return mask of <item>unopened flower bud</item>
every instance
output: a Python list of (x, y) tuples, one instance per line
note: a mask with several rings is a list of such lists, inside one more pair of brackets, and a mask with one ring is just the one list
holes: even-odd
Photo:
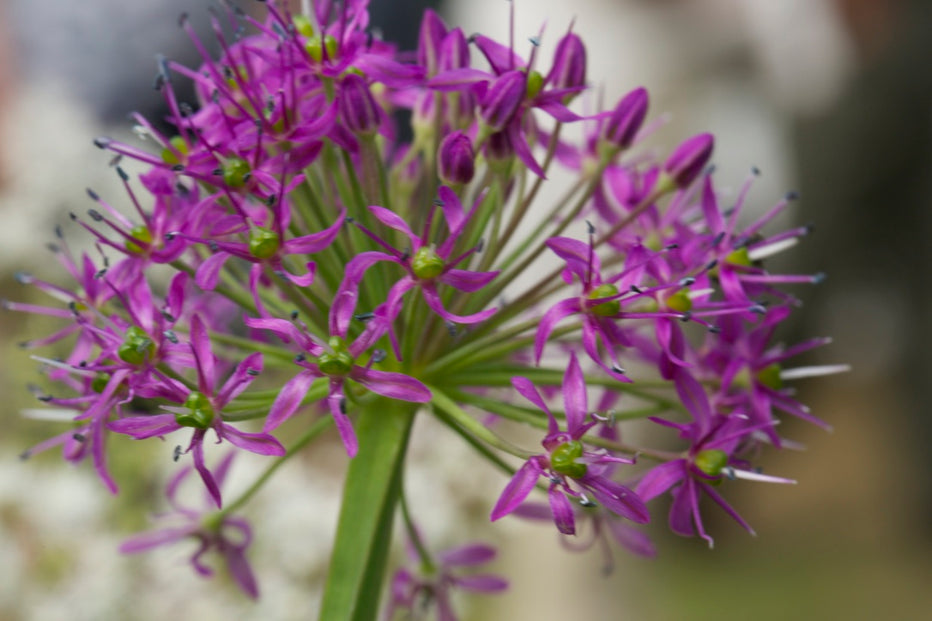
[(438, 62), (439, 68), (442, 71), (466, 68), (470, 66), (470, 55), (468, 42), (463, 32), (460, 28), (455, 28), (449, 32), (443, 40), (441, 44)]
[(602, 129), (602, 139), (621, 149), (627, 149), (633, 142), (636, 135), (643, 123), (648, 107), (648, 94), (645, 88), (637, 88), (623, 97), (618, 103)]
[(558, 89), (569, 88), (577, 88), (585, 85), (587, 60), (585, 47), (580, 38), (575, 33), (569, 32), (561, 38), (557, 45), (551, 70), (548, 78), (553, 87)]
[(502, 75), (490, 85), (482, 103), (480, 116), (484, 124), (494, 131), (500, 131), (512, 120), (525, 96), (527, 87), (526, 85), (527, 77), (523, 71), (511, 71)]
[(353, 73), (347, 73), (343, 79), (339, 105), (341, 118), (348, 129), (359, 134), (372, 134), (378, 129), (381, 119), (381, 110), (374, 98), (365, 80), (361, 77)]
[(510, 163), (515, 156), (515, 150), (510, 137), (507, 132), (497, 132), (490, 135), (485, 143), (484, 152), (486, 158), (490, 164), (499, 163)]
[(428, 74), (433, 74), (437, 72), (441, 45), (447, 34), (447, 29), (444, 23), (434, 10), (428, 9), (424, 13), (420, 27), (417, 54), (417, 62), (426, 69)]
[(467, 135), (462, 132), (458, 131), (446, 136), (440, 145), (438, 157), (439, 161), (439, 176), (444, 183), (450, 185), (465, 184), (471, 181), (475, 173), (474, 154), (472, 143)]
[(702, 171), (710, 159), (714, 146), (714, 137), (707, 132), (688, 139), (679, 145), (666, 161), (663, 167), (664, 172), (670, 177), (676, 186), (682, 188), (688, 186)]

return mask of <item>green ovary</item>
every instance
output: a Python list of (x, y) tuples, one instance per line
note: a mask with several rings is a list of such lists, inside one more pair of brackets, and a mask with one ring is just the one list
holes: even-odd
[(188, 156), (188, 146), (184, 139), (180, 136), (174, 136), (169, 140), (170, 144), (174, 151), (170, 148), (166, 147), (162, 149), (161, 157), (164, 162), (171, 165), (176, 165), (182, 163), (175, 151), (176, 151), (183, 157)]
[(685, 291), (681, 290), (669, 296), (666, 300), (666, 306), (673, 311), (683, 313), (690, 311), (692, 308), (692, 302)]
[(182, 426), (200, 429), (207, 429), (211, 424), (215, 415), (214, 410), (209, 400), (203, 393), (196, 391), (192, 391), (187, 398), (184, 405), (188, 412), (175, 414), (175, 419), (178, 424)]
[(412, 270), (415, 276), (422, 280), (429, 280), (441, 275), (445, 268), (445, 264), (442, 258), (436, 252), (434, 247), (421, 247), (415, 254), (411, 262)]
[(155, 344), (143, 330), (136, 326), (132, 326), (127, 329), (123, 344), (117, 350), (118, 357), (125, 362), (136, 365), (144, 363), (147, 358), (151, 359), (155, 356), (156, 350)]
[(235, 188), (243, 187), (246, 183), (248, 176), (251, 171), (249, 164), (244, 159), (236, 157), (232, 157), (225, 162), (221, 168), (224, 183), (230, 187)]
[(541, 73), (535, 70), (531, 70), (527, 75), (526, 98), (528, 99), (532, 99), (539, 94), (543, 86), (544, 78)]
[[(133, 227), (130, 231), (130, 235), (136, 240), (145, 244), (151, 244), (152, 240), (153, 240), (151, 232), (146, 225), (140, 225)], [(146, 249), (135, 242), (135, 241), (128, 239), (125, 242), (125, 248), (130, 252), (134, 254), (142, 254)]]
[(757, 380), (763, 385), (778, 391), (784, 386), (780, 374), (782, 369), (778, 363), (773, 363), (762, 369), (757, 373)]
[(342, 338), (334, 336), (329, 339), (328, 344), (332, 351), (323, 354), (317, 358), (317, 363), (321, 372), (329, 376), (336, 376), (340, 377), (345, 376), (352, 370), (355, 361), (348, 351), (347, 345)]
[[(621, 304), (619, 300), (611, 300), (595, 305), (589, 311), (596, 315), (606, 317), (617, 315), (620, 311)], [(614, 296), (618, 294), (618, 290), (616, 286), (612, 284), (602, 284), (589, 293), (588, 298), (591, 300)]]
[(704, 473), (711, 476), (719, 476), (728, 463), (728, 455), (724, 451), (716, 449), (707, 449), (699, 452), (694, 459), (694, 463), (697, 468)]
[(259, 259), (268, 259), (274, 256), (278, 251), (280, 247), (280, 239), (277, 233), (269, 229), (262, 227), (257, 227), (250, 232), (249, 247), (250, 254)]
[(556, 447), (550, 454), (550, 458), (551, 468), (558, 473), (576, 479), (580, 478), (586, 475), (588, 468), (586, 464), (576, 462), (584, 453), (583, 445), (578, 441), (573, 440), (562, 444)]

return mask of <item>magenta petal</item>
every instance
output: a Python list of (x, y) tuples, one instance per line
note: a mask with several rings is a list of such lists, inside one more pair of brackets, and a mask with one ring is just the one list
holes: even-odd
[(216, 288), (219, 280), (219, 274), (226, 261), (231, 255), (225, 252), (220, 251), (207, 258), (198, 268), (195, 274), (195, 282), (201, 289), (210, 291)]
[(274, 430), (297, 410), (317, 375), (309, 370), (301, 372), (284, 385), (273, 403), (263, 428), (265, 432)]
[(487, 309), (470, 315), (457, 315), (450, 312), (445, 309), (433, 283), (423, 283), (421, 288), (424, 299), (427, 306), (445, 320), (453, 323), (468, 324), (478, 323), (487, 319), (497, 312), (496, 308)]
[(708, 429), (711, 419), (711, 410), (707, 393), (701, 384), (688, 372), (683, 369), (679, 369), (674, 378), (675, 386), (679, 397), (683, 404), (692, 415), (698, 424), (700, 429)]
[(342, 380), (330, 379), (330, 394), (328, 395), (327, 402), (339, 434), (349, 457), (354, 457), (358, 452), (358, 440), (356, 436), (350, 420), (345, 411), (345, 397), (343, 393)]
[(724, 231), (724, 224), (712, 184), (712, 176), (709, 175), (704, 178), (702, 196), (702, 207), (707, 226), (711, 232), (716, 233)]
[(331, 245), (341, 229), (345, 216), (345, 210), (341, 210), (335, 222), (329, 227), (321, 231), (311, 234), (299, 237), (286, 241), (283, 245), (284, 250), (289, 254), (312, 254), (320, 252)]
[(239, 363), (233, 373), (224, 384), (217, 395), (215, 405), (221, 408), (234, 399), (245, 390), (263, 369), (263, 354), (256, 352), (246, 357), (243, 361)]
[(557, 422), (532, 382), (526, 378), (518, 376), (511, 378), (511, 382), (515, 389), (523, 396), (546, 413), (548, 414), (549, 423), (548, 436), (559, 432), (559, 428)]
[(407, 223), (401, 217), (391, 210), (378, 206), (369, 206), (368, 208), (377, 219), (383, 224), (406, 235), (412, 243), (418, 244), (418, 237), (414, 235)]
[(393, 372), (382, 371), (356, 366), (348, 376), (379, 395), (395, 399), (412, 402), (425, 403), (430, 401), (432, 394), (428, 388), (418, 380), (404, 374)]
[(143, 439), (165, 435), (182, 428), (176, 421), (174, 414), (160, 414), (156, 415), (127, 417), (110, 422), (107, 426), (111, 431), (131, 436), (136, 439)]
[(211, 472), (206, 466), (203, 450), (203, 443), (204, 431), (197, 430), (192, 440), (190, 449), (193, 449), (193, 459), (195, 467), (206, 487), (210, 497), (218, 508), (222, 508), (222, 502), (220, 490)]
[(592, 492), (596, 499), (611, 512), (638, 523), (647, 523), (650, 519), (650, 515), (643, 500), (632, 490), (622, 485), (604, 477), (585, 477), (579, 482)]
[(227, 544), (221, 547), (221, 551), (225, 559), (228, 570), (236, 583), (244, 593), (253, 599), (257, 599), (259, 595), (258, 585), (254, 574), (245, 556), (245, 549)]
[(551, 485), (548, 493), (551, 511), (553, 516), (554, 522), (559, 532), (566, 535), (575, 535), (575, 521), (572, 507), (570, 502), (562, 491), (556, 485)]
[[(567, 263), (567, 268), (584, 282), (589, 271), (589, 259), (590, 249), (589, 245), (578, 240), (565, 237), (553, 237), (544, 242), (550, 249)], [(597, 273), (601, 270), (598, 262), (598, 258), (593, 252), (593, 271)]]
[(493, 280), (500, 273), (499, 271), (483, 272), (471, 271), (456, 269), (449, 269), (440, 277), (440, 281), (464, 292), (473, 292), (483, 287)]
[(656, 548), (648, 535), (620, 520), (607, 520), (607, 525), (614, 539), (621, 545), (629, 551), (640, 556), (652, 558), (656, 556)]
[(472, 39), (474, 43), (485, 57), (496, 73), (500, 74), (510, 70), (515, 70), (525, 67), (524, 61), (507, 46), (503, 45), (492, 39), (483, 35), (475, 35)]
[(489, 593), (500, 592), (507, 589), (509, 584), (506, 580), (498, 576), (489, 574), (478, 574), (469, 576), (457, 577), (453, 579), (454, 584), (463, 589), (476, 592)]
[(221, 428), (222, 430), (222, 438), (230, 441), (233, 445), (257, 454), (271, 456), (283, 456), (286, 452), (284, 446), (273, 436), (266, 433), (249, 433), (240, 431), (231, 425), (223, 423)]
[(707, 484), (699, 482), (698, 485), (702, 488), (703, 492), (707, 495), (747, 531), (753, 535), (756, 534), (754, 530), (720, 494), (713, 488)]
[(523, 465), (515, 474), (506, 486), (492, 511), (490, 515), (491, 521), (495, 521), (510, 513), (517, 508), (535, 486), (542, 472), (536, 461), (532, 458)]
[(560, 301), (549, 308), (540, 321), (535, 338), (535, 363), (539, 364), (544, 348), (549, 336), (556, 324), (564, 318), (581, 310), (579, 300), (575, 298), (569, 298)]
[(199, 315), (195, 314), (191, 320), (191, 347), (194, 354), (198, 370), (198, 389), (206, 395), (213, 395), (216, 384), (216, 361), (212, 351), (207, 330)]
[(562, 387), (564, 400), (567, 425), (567, 430), (574, 438), (579, 439), (577, 433), (583, 426), (587, 413), (587, 400), (585, 380), (575, 353), (571, 353), (569, 365), (565, 374)]
[(682, 536), (691, 537), (696, 534), (696, 530), (693, 516), (695, 510), (697, 522), (700, 519), (698, 515), (698, 504), (692, 502), (693, 498), (688, 489), (692, 486), (691, 481), (687, 480), (685, 484), (674, 489), (672, 493), (673, 503), (672, 501), (669, 517), (669, 524), (672, 531)]
[(162, 529), (143, 533), (133, 536), (124, 541), (119, 547), (119, 552), (129, 554), (143, 552), (159, 546), (173, 543), (182, 539), (198, 531), (198, 527), (196, 524), (182, 527)]
[(636, 490), (637, 494), (646, 502), (664, 493), (675, 484), (686, 476), (685, 465), (685, 460), (675, 460), (657, 466), (647, 472), (637, 485)]
[(497, 553), (495, 549), (491, 546), (480, 544), (472, 544), (447, 550), (439, 554), (438, 558), (441, 564), (448, 567), (459, 566), (475, 566), (490, 562), (496, 557)]
[(465, 216), (461, 202), (455, 192), (447, 186), (441, 186), (438, 191), (438, 196), (441, 202), (441, 207), (451, 235), (455, 234), (465, 222)]
[(481, 82), (491, 81), (494, 77), (487, 73), (478, 69), (466, 68), (461, 68), (440, 72), (426, 83), (429, 88), (441, 91), (446, 91), (461, 90), (462, 87), (467, 86)]

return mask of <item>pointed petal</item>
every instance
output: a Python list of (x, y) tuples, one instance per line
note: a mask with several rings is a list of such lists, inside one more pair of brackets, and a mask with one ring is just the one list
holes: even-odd
[(576, 439), (580, 439), (576, 432), (583, 427), (587, 413), (587, 400), (585, 380), (575, 353), (571, 352), (569, 365), (565, 374), (562, 385), (567, 425), (567, 431)]
[(426, 386), (416, 379), (401, 373), (382, 371), (356, 366), (350, 374), (351, 378), (378, 394), (390, 398), (412, 402), (425, 403), (430, 401), (432, 394)]
[(580, 312), (580, 305), (578, 299), (574, 298), (569, 298), (560, 301), (549, 308), (539, 323), (535, 338), (535, 363), (539, 364), (546, 343), (550, 334), (556, 325), (564, 318), (572, 314)]
[(483, 287), (493, 280), (500, 272), (498, 271), (485, 272), (471, 271), (456, 269), (447, 269), (439, 279), (442, 282), (464, 292), (473, 292)]
[(551, 511), (553, 516), (554, 522), (559, 532), (566, 535), (575, 535), (575, 521), (572, 507), (570, 502), (562, 491), (555, 485), (551, 485), (548, 494)]
[(221, 430), (220, 434), (222, 438), (230, 441), (233, 445), (257, 454), (271, 456), (280, 456), (284, 455), (286, 451), (284, 447), (275, 437), (265, 433), (253, 433), (243, 432), (228, 424), (221, 423)]
[(239, 363), (233, 373), (224, 384), (217, 395), (215, 405), (221, 408), (234, 399), (246, 389), (263, 369), (263, 354), (256, 352), (246, 357), (243, 361)]
[(211, 346), (207, 330), (199, 315), (195, 314), (191, 320), (191, 327), (190, 344), (195, 357), (198, 373), (198, 387), (201, 392), (209, 397), (213, 395), (217, 380), (216, 361)]
[(524, 464), (515, 474), (506, 486), (491, 513), (490, 517), (491, 521), (495, 521), (512, 512), (528, 495), (535, 485), (542, 472), (535, 459), (531, 459)]
[(656, 466), (645, 474), (636, 487), (636, 493), (646, 502), (664, 493), (675, 484), (686, 476), (685, 465), (685, 460), (674, 460), (669, 462)]
[(597, 500), (613, 513), (638, 523), (647, 523), (650, 519), (650, 515), (643, 500), (632, 490), (622, 485), (604, 477), (585, 477), (578, 481), (592, 492)]
[(265, 433), (274, 430), (297, 410), (317, 375), (311, 371), (306, 370), (301, 372), (284, 385), (273, 403), (263, 427)]

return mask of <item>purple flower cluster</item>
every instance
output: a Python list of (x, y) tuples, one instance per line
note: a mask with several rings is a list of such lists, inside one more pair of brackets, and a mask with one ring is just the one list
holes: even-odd
[[(98, 137), (125, 185), (130, 216), (88, 189), (94, 208), (71, 218), (91, 234), (97, 251), (74, 257), (60, 232), (52, 248), (74, 282), (64, 287), (23, 274), (18, 278), (58, 302), (3, 302), (7, 309), (54, 316), (66, 326), (26, 345), (57, 350), (42, 360), (50, 390), (35, 388), (40, 400), (65, 412), (73, 427), (31, 449), (30, 453), (60, 445), (67, 461), (91, 460), (108, 489), (118, 490), (107, 464), (107, 445), (114, 435), (175, 441), (175, 460), (188, 453), (208, 495), (207, 512), (184, 509), (173, 500), (180, 475), (168, 487), (168, 498), (184, 525), (132, 540), (124, 549), (133, 552), (190, 536), (202, 542), (192, 564), (204, 575), (203, 552), (219, 550), (240, 587), (253, 597), (258, 590), (245, 556), (250, 527), (229, 511), (247, 502), (266, 477), (230, 505), (220, 493), (229, 458), (212, 467), (208, 447), (214, 441), (269, 457), (289, 459), (332, 423), (350, 458), (364, 456), (353, 418), (390, 405), (438, 418), (512, 476), (491, 512), (493, 522), (511, 513), (540, 518), (531, 496), (536, 487), (545, 491), (556, 530), (571, 537), (583, 521), (606, 547), (610, 538), (641, 555), (653, 555), (653, 544), (631, 525), (650, 521), (646, 501), (671, 494), (670, 526), (675, 533), (711, 539), (702, 524), (700, 501), (705, 496), (751, 530), (723, 496), (731, 478), (789, 482), (759, 473), (756, 463), (764, 445), (783, 446), (776, 424), (784, 413), (824, 426), (783, 382), (843, 370), (843, 366), (786, 368), (789, 359), (827, 341), (818, 338), (785, 348), (774, 337), (798, 300), (786, 285), (819, 282), (821, 276), (772, 273), (766, 259), (796, 244), (810, 230), (801, 227), (768, 236), (763, 229), (790, 204), (791, 195), (747, 225), (749, 181), (725, 208), (708, 169), (715, 142), (710, 134), (696, 134), (660, 158), (635, 152), (650, 132), (647, 90), (633, 89), (612, 108), (584, 116), (570, 109), (587, 88), (585, 44), (571, 29), (557, 38), (549, 68), (542, 68), (539, 33), (525, 58), (511, 46), (449, 27), (432, 11), (424, 15), (417, 52), (407, 55), (371, 34), (366, 0), (316, 0), (307, 14), (292, 14), (283, 3), (269, 2), (264, 20), (232, 9), (211, 19), (221, 54), (215, 59), (183, 17), (181, 23), (204, 58), (197, 70), (160, 58), (157, 86), (168, 103), (173, 133), (166, 136), (137, 114), (136, 129), (155, 150)], [(456, 569), (492, 560), (492, 548), (474, 546), (447, 552), (427, 575), (403, 571), (393, 581), (393, 607), (407, 610), (428, 595), (442, 619), (453, 619), (449, 589), (496, 591), (505, 587), (498, 577), (458, 577)], [(679, 453), (624, 442), (619, 423), (642, 418), (679, 433)], [(557, 205), (540, 190), (557, 165), (573, 172), (579, 180)], [(511, 444), (507, 418), (540, 429), (542, 451), (527, 452)], [(197, 103), (179, 102), (173, 83), (180, 78), (194, 82)], [(567, 143), (560, 131), (566, 123), (584, 124), (582, 144)], [(119, 165), (124, 157), (144, 163), (149, 169), (134, 180)], [(410, 111), (412, 140), (400, 141), (399, 112)], [(306, 433), (298, 413), (320, 415)], [(498, 452), (524, 460), (515, 470)], [(563, 411), (550, 403), (561, 393)]]

